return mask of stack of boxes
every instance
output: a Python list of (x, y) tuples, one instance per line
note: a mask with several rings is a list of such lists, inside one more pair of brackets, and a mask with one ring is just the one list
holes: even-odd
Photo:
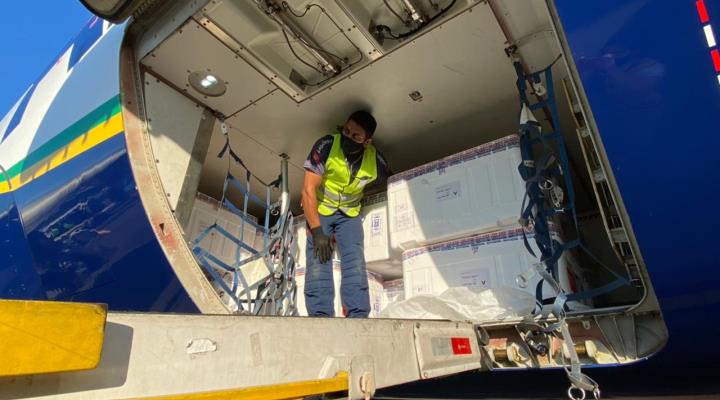
[[(403, 284), (406, 299), (422, 294), (438, 295), (449, 288), (462, 286), (477, 290), (505, 286), (524, 290), (534, 295), (537, 282), (541, 279), (536, 275), (527, 282), (517, 279), (538, 261), (525, 248), (522, 228), (517, 224), (525, 191), (525, 185), (517, 171), (521, 158), (518, 135), (511, 135), (392, 176), (388, 184), (388, 210), (390, 221), (390, 248), (396, 252), (402, 252)], [(563, 257), (559, 262), (560, 285), (571, 292), (569, 269)], [(535, 253), (540, 254), (534, 243), (532, 232), (524, 232)], [(544, 296), (552, 296), (551, 290), (546, 286)]]
[[(408, 250), (403, 253), (404, 286), (407, 298), (422, 294), (439, 294), (452, 287), (467, 287), (476, 291), (503, 286), (525, 290), (534, 295), (539, 276), (535, 273), (524, 283), (518, 280), (518, 276), (531, 269), (538, 260), (531, 255), (524, 246), (522, 227), (514, 227), (470, 236)], [(566, 258), (561, 258), (558, 263), (560, 280), (559, 284), (565, 288), (570, 288)], [(531, 232), (525, 232), (534, 254), (539, 254)], [(555, 294), (548, 285), (543, 285), (543, 298), (553, 297)]]
[[(387, 305), (422, 294), (438, 295), (449, 288), (461, 286), (476, 290), (505, 286), (524, 290), (534, 295), (539, 276), (535, 275), (525, 283), (517, 278), (538, 262), (525, 248), (522, 228), (517, 224), (525, 191), (525, 184), (516, 170), (521, 161), (518, 135), (511, 135), (389, 177), (387, 192), (364, 198), (362, 212), (366, 260), (371, 290), (372, 317)], [(299, 244), (298, 303), (303, 303), (301, 284), (304, 280), (305, 248), (305, 223), (303, 219), (296, 231)], [(565, 256), (559, 262), (559, 283), (568, 293), (574, 290), (574, 279)], [(339, 260), (335, 259), (336, 312), (341, 309), (339, 297)], [(539, 254), (531, 231), (524, 231), (535, 254)], [(544, 296), (554, 295), (546, 284)]]

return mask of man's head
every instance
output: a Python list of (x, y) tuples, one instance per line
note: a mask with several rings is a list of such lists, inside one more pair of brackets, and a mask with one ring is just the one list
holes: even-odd
[(371, 143), (377, 124), (373, 116), (368, 111), (360, 110), (352, 113), (342, 128), (341, 133), (356, 143), (361, 144), (365, 147)]

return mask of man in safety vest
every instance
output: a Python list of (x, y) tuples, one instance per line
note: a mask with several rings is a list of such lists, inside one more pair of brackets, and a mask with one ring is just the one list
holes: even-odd
[(309, 230), (306, 253), (305, 297), (308, 314), (312, 316), (334, 316), (334, 288), (333, 281), (331, 236), (334, 235), (341, 262), (341, 298), (348, 317), (362, 318), (369, 316), (370, 306), (364, 252), (364, 238), (361, 218), (359, 217), (363, 195), (373, 188), (378, 188), (385, 184), (389, 171), (386, 162), (372, 144), (372, 138), (377, 124), (372, 115), (365, 111), (355, 111), (336, 134), (324, 136), (315, 143), (304, 165), (305, 169), (302, 202)]

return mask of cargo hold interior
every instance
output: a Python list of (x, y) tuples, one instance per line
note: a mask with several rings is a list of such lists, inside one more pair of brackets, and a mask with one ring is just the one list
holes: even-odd
[[(143, 115), (146, 133), (166, 204), (189, 241), (191, 213), (199, 195), (210, 201), (223, 199), (223, 183), (228, 172), (243, 178), (245, 171), (226, 154), (218, 157), (226, 142), (218, 117), (225, 118), (230, 147), (258, 179), (269, 183), (279, 176), (281, 158), (288, 157), (291, 212), (301, 215), (300, 197), (306, 157), (313, 143), (323, 135), (334, 133), (354, 109), (370, 109), (379, 123), (374, 142), (396, 173), (517, 133), (520, 110), (515, 71), (506, 50), (514, 45), (528, 71), (539, 71), (557, 60), (553, 68), (560, 124), (567, 145), (582, 238), (588, 249), (611, 269), (630, 280), (633, 284), (598, 296), (583, 316), (616, 313), (640, 305), (653, 314), (653, 321), (661, 319), (638, 251), (630, 243), (625, 251), (612, 237), (614, 220), (631, 236), (624, 215), (602, 215), (603, 203), (621, 200), (610, 178), (605, 186), (594, 180), (595, 165), (606, 163), (583, 147), (576, 120), (591, 120), (591, 112), (585, 104), (562, 40), (552, 16), (552, 4), (543, 0), (517, 1), (436, 0), (411, 2), (429, 23), (415, 32), (412, 17), (403, 7), (404, 1), (311, 0), (276, 3), (293, 27), (323, 51), (319, 55), (283, 32), (281, 25), (251, 0), (213, 0), (204, 5), (172, 3), (155, 11), (154, 23), (138, 30), (132, 42)], [(614, 277), (583, 252), (575, 250), (576, 267), (589, 288), (598, 288)], [(219, 97), (199, 92), (190, 81), (207, 73), (221, 81), (224, 91)], [(634, 348), (632, 354), (614, 350), (616, 363), (650, 354), (665, 340), (652, 338)], [(572, 220), (561, 218), (565, 241), (574, 239)], [(243, 204), (240, 192), (229, 190), (226, 195), (237, 204)], [(534, 115), (550, 130), (546, 115), (539, 109)], [(250, 208), (262, 225), (264, 218), (263, 210)], [(264, 188), (253, 192), (264, 199)], [(392, 38), (409, 31), (405, 39)], [(634, 330), (629, 335), (641, 342)]]

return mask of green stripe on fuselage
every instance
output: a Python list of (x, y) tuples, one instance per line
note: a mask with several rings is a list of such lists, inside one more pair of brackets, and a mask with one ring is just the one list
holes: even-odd
[[(84, 134), (90, 130), (106, 122), (113, 116), (121, 112), (120, 94), (118, 94), (85, 116), (33, 151), (6, 171), (10, 179), (20, 174), (38, 162), (65, 146), (78, 137)], [(7, 180), (2, 175), (0, 182), (4, 182)]]

